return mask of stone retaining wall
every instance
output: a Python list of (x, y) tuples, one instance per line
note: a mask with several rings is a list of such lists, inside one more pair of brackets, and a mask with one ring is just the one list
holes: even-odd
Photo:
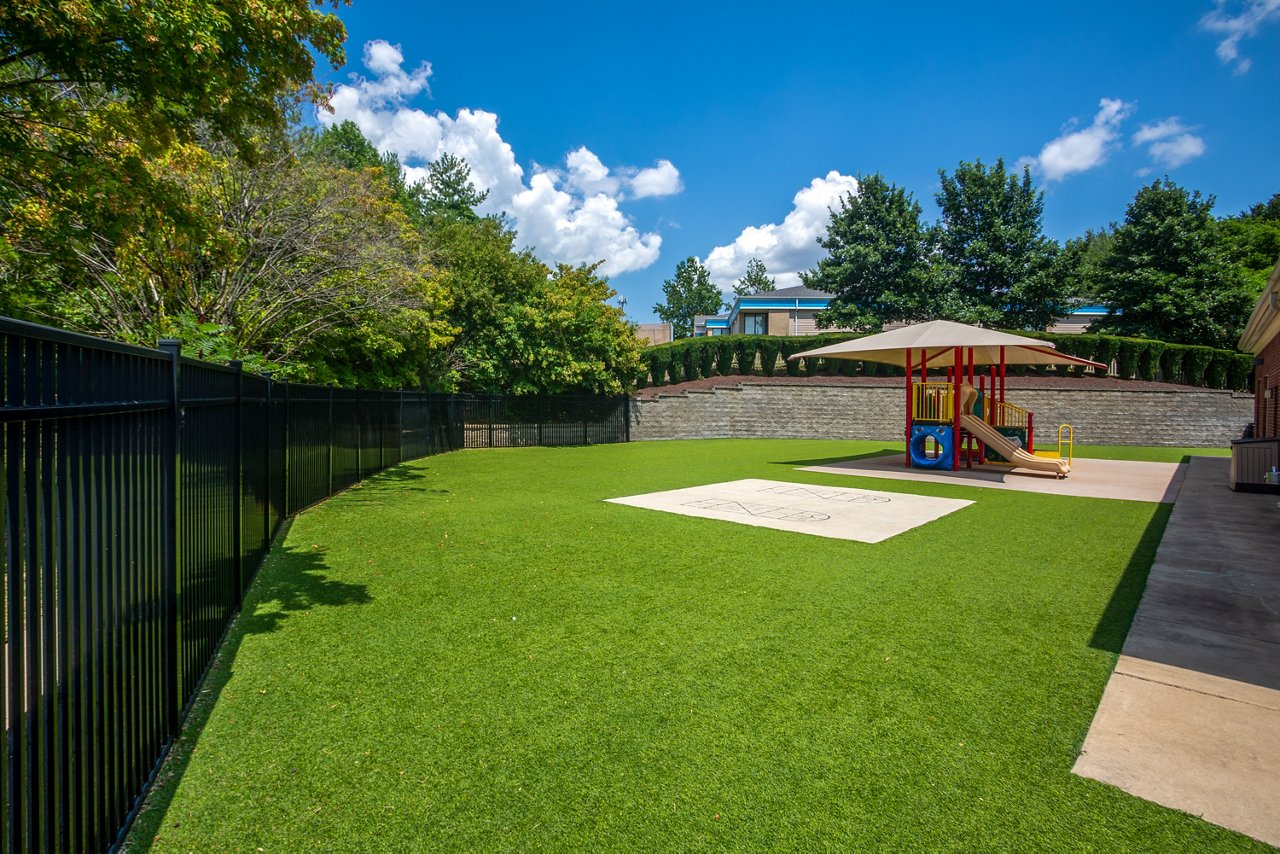
[[(884, 387), (790, 385), (771, 384), (716, 388), (631, 400), (632, 440), (707, 438), (811, 438), (882, 441), (902, 441), (905, 410), (903, 389)], [(1056, 439), (1056, 429), (1061, 422), (1073, 425), (1076, 444), (1224, 447), (1241, 434), (1253, 417), (1253, 396), (1221, 390), (1181, 389), (1166, 391), (1083, 389), (1010, 389), (1008, 401), (1035, 412), (1036, 434), (1042, 444)]]

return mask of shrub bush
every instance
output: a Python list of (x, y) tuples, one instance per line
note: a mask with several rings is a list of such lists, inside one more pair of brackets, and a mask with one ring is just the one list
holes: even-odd
[(789, 337), (780, 339), (780, 353), (783, 359), (787, 375), (795, 377), (801, 376), (802, 360), (793, 360), (789, 358), (796, 353), (801, 352), (807, 349), (812, 349), (809, 345), (814, 343), (811, 338), (807, 341), (801, 337)]
[(1183, 370), (1186, 384), (1196, 386), (1203, 386), (1205, 382), (1205, 376), (1206, 370), (1214, 354), (1213, 348), (1201, 346), (1191, 346), (1186, 348), (1183, 359)]
[(1168, 383), (1177, 383), (1180, 378), (1187, 347), (1183, 345), (1169, 344), (1161, 354), (1160, 363), (1161, 381)]
[(741, 336), (734, 341), (737, 375), (749, 375), (753, 373), (758, 345), (759, 336)]
[(1159, 375), (1162, 355), (1168, 346), (1165, 342), (1153, 341), (1144, 341), (1138, 356), (1138, 374), (1141, 379), (1147, 381), (1156, 381)]
[(1254, 368), (1252, 355), (1243, 354), (1232, 354), (1228, 372), (1228, 382), (1227, 387), (1233, 390), (1246, 390), (1250, 388)]
[(716, 370), (719, 375), (724, 376), (730, 375), (733, 371), (734, 351), (734, 345), (733, 341), (723, 336), (716, 337)]
[(685, 378), (684, 363), (683, 354), (678, 351), (673, 352), (667, 366), (668, 382), (671, 384), (678, 384), (683, 382)]
[(1140, 341), (1128, 338), (1119, 338), (1116, 359), (1117, 368), (1116, 373), (1119, 378), (1126, 379), (1133, 379), (1137, 373), (1139, 358)]
[(702, 378), (711, 378), (715, 373), (715, 362), (718, 350), (717, 342), (712, 338), (696, 339), (698, 368)]
[(1112, 364), (1116, 359), (1120, 344), (1119, 339), (1111, 336), (1100, 335), (1097, 340), (1094, 358), (1093, 360), (1108, 367), (1099, 372), (1099, 376), (1106, 376), (1110, 374)]
[(761, 336), (758, 346), (760, 358), (761, 373), (765, 376), (774, 376), (782, 342), (778, 337), (770, 336)]
[(667, 378), (667, 371), (670, 359), (670, 349), (665, 345), (651, 348), (646, 352), (646, 357), (652, 382), (656, 386), (665, 385)]
[(1207, 366), (1205, 376), (1206, 387), (1218, 389), (1227, 387), (1227, 379), (1233, 354), (1222, 350), (1215, 350)]
[(684, 370), (685, 381), (691, 381), (699, 378), (700, 361), (699, 357), (701, 349), (701, 341), (692, 339), (681, 345), (681, 354)]

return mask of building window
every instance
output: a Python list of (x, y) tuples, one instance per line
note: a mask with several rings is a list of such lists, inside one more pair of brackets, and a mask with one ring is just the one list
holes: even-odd
[(742, 316), (743, 322), (743, 333), (747, 334), (762, 335), (767, 334), (767, 314), (745, 314)]

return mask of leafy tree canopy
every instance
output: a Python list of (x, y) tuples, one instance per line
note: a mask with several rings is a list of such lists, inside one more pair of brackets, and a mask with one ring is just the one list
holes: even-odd
[(1187, 191), (1166, 177), (1140, 189), (1126, 211), (1124, 222), (1115, 229), (1112, 248), (1099, 268), (1099, 295), (1111, 309), (1107, 317), (1092, 326), (1092, 330), (1185, 343), (1234, 348), (1255, 296), (1240, 269), (1230, 262), (1222, 231), (1211, 215), (1214, 198)]
[(815, 270), (802, 274), (802, 280), (811, 287), (834, 294), (835, 298), (819, 318), (820, 326), (835, 326), (864, 331), (877, 331), (887, 322), (928, 320), (937, 317), (944, 308), (933, 291), (929, 264), (930, 246), (920, 222), (921, 207), (908, 192), (886, 181), (880, 174), (858, 177), (858, 192), (841, 198), (839, 209), (832, 211), (827, 233), (817, 241), (829, 253), (819, 261)]
[(759, 259), (753, 258), (748, 261), (746, 273), (733, 286), (734, 293), (739, 296), (744, 296), (770, 292), (776, 290), (776, 280), (768, 275), (765, 264)]
[(691, 256), (677, 263), (675, 277), (663, 282), (665, 301), (654, 306), (654, 310), (661, 320), (672, 323), (674, 339), (692, 337), (695, 315), (715, 315), (725, 306), (721, 292), (711, 281), (709, 272), (696, 257)]
[(420, 190), (422, 208), (425, 215), (434, 219), (474, 219), (478, 217), (476, 210), (488, 197), (489, 191), (478, 192), (471, 180), (471, 168), (465, 160), (447, 152), (429, 164), (426, 178)]
[(1001, 158), (993, 166), (962, 161), (951, 176), (940, 170), (941, 187), (935, 198), (942, 212), (937, 241), (939, 255), (937, 269), (967, 318), (954, 318), (1020, 329), (1042, 329), (1065, 311), (1065, 295), (1060, 283), (1050, 274), (1058, 244), (1042, 233), (1043, 193), (1033, 188), (1028, 167), (1019, 175), (1007, 171)]

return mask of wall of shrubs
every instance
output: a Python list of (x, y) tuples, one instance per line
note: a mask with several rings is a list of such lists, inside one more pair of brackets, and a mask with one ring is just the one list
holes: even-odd
[[(849, 333), (826, 333), (813, 336), (790, 336), (732, 335), (685, 339), (644, 349), (644, 364), (636, 387), (659, 386), (718, 376), (803, 376), (826, 375), (861, 376), (904, 376), (904, 369), (877, 363), (838, 359), (806, 358), (788, 362), (790, 355), (859, 337)], [(1015, 333), (1051, 342), (1060, 352), (1110, 365), (1110, 369), (1098, 375), (1240, 390), (1251, 387), (1252, 356), (1231, 351), (1142, 339), (1090, 334)], [(1010, 365), (1009, 371), (1015, 375), (1084, 376), (1093, 374), (1095, 369), (1082, 367)]]

